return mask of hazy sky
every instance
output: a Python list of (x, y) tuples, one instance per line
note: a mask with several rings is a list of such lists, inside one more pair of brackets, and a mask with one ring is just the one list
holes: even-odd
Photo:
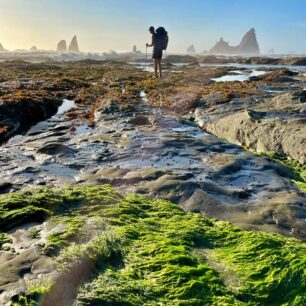
[(4, 47), (10, 50), (20, 48), (29, 49), (33, 44), (42, 49), (55, 49), (59, 40), (64, 39), (69, 43), (73, 35), (77, 34), (81, 51), (131, 50), (133, 44), (137, 45), (139, 49), (144, 49), (145, 43), (150, 41), (147, 30), (150, 25), (165, 26), (169, 33), (170, 38), (169, 51), (184, 52), (190, 44), (194, 44), (198, 52), (211, 48), (217, 39), (222, 36), (233, 45), (238, 44), (243, 34), (252, 27), (256, 29), (258, 40), (262, 51), (265, 52), (272, 47), (278, 52), (284, 52), (293, 51), (306, 53), (306, 0), (156, 0), (9, 0), (0, 0), (0, 41)]

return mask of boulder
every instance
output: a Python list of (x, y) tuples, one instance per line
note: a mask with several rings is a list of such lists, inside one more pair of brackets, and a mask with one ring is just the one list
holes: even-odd
[(209, 132), (221, 138), (223, 138), (233, 143), (250, 148), (257, 151), (267, 153), (275, 153), (287, 156), (298, 161), (302, 164), (306, 164), (306, 130), (305, 119), (282, 119), (275, 116), (275, 118), (266, 116), (262, 113), (246, 110), (248, 111), (241, 112), (218, 119), (213, 122), (206, 124), (205, 129)]

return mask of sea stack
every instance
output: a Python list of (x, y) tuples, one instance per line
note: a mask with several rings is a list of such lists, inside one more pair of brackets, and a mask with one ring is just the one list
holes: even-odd
[(216, 43), (212, 49), (210, 49), (208, 53), (211, 54), (234, 54), (235, 52), (235, 47), (230, 46), (228, 42), (224, 41), (225, 40), (221, 37)]
[(65, 40), (61, 40), (57, 45), (57, 52), (64, 53), (62, 52), (67, 52), (67, 45)]
[(255, 30), (256, 29), (252, 28), (244, 35), (238, 47), (240, 54), (252, 54), (256, 55), (260, 53), (259, 48), (259, 47), (256, 36)]
[(196, 50), (193, 44), (192, 45), (188, 47), (186, 51), (187, 51), (187, 54), (195, 54), (196, 52)]
[(3, 47), (1, 43), (0, 44), (0, 52), (2, 52), (6, 51)]
[(68, 48), (68, 52), (80, 53), (78, 52), (80, 52), (79, 49), (76, 35), (74, 36), (73, 36), (72, 40)]
[(256, 29), (252, 28), (244, 35), (239, 45), (237, 46), (232, 46), (222, 38), (217, 42), (213, 48), (209, 50), (208, 54), (223, 54), (228, 55), (226, 54), (243, 55), (258, 55), (260, 52), (259, 47), (256, 36), (255, 30)]

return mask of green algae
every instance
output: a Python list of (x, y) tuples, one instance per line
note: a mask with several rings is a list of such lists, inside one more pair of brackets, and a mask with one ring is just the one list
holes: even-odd
[(11, 243), (12, 241), (5, 233), (1, 233), (0, 231), (0, 251), (9, 249), (9, 248), (2, 246), (7, 243)]
[(53, 284), (53, 282), (45, 278), (42, 278), (37, 281), (33, 282), (28, 286), (26, 295), (19, 295), (15, 296), (12, 300), (12, 306), (38, 306), (40, 303), (40, 297), (48, 292), (51, 288)]
[[(226, 222), (208, 218), (198, 214), (186, 213), (176, 205), (163, 200), (154, 200), (132, 195), (123, 198), (109, 186), (72, 186), (67, 188), (50, 190), (46, 189), (47, 196), (41, 196), (39, 202), (35, 191), (29, 192), (36, 201), (32, 201), (29, 195), (27, 203), (49, 210), (54, 222), (72, 223), (73, 235), (84, 235), (84, 239), (71, 241), (71, 235), (59, 238), (61, 251), (56, 259), (58, 269), (62, 275), (69, 274), (71, 270), (86, 264), (88, 270), (85, 277), (75, 284), (77, 292), (75, 301), (79, 305), (304, 305), (306, 300), (306, 245), (293, 238), (287, 238), (277, 234), (241, 230)], [(55, 285), (39, 293), (39, 289), (24, 297), (15, 305), (34, 305), (39, 296), (52, 298), (52, 292), (57, 289)], [(16, 194), (4, 196), (8, 204), (14, 199), (16, 207), (25, 208), (16, 202)], [(86, 229), (85, 217), (92, 222), (90, 230)], [(56, 205), (51, 204), (51, 199), (56, 199)], [(59, 280), (54, 283), (63, 288)], [(23, 199), (23, 193), (19, 193), (18, 197)]]
[[(144, 199), (137, 196), (129, 196), (123, 201), (119, 203), (119, 207), (111, 210), (110, 214), (117, 217), (110, 218), (110, 222), (120, 229), (120, 233), (125, 232), (123, 236), (127, 238), (122, 244), (123, 267), (109, 267), (89, 282), (83, 286), (79, 294), (79, 302), (88, 305), (103, 303), (107, 305), (212, 305), (280, 305), (288, 302), (298, 305), (305, 297), (305, 291), (306, 285), (304, 268), (306, 263), (305, 246), (294, 239), (289, 239), (276, 235), (244, 231), (238, 229), (225, 222), (211, 220), (199, 215), (184, 213), (176, 206), (168, 202), (157, 200), (153, 201)], [(210, 250), (210, 258), (221, 264), (230, 268), (235, 276), (239, 278), (240, 286), (234, 290), (226, 286), (221, 272), (210, 265), (202, 250)], [(287, 296), (283, 296), (282, 292), (288, 292)]]
[(55, 224), (59, 223), (64, 226), (64, 230), (57, 232), (49, 234), (47, 240), (47, 245), (43, 248), (45, 254), (52, 255), (56, 255), (63, 248), (69, 245), (69, 241), (70, 242), (76, 239), (80, 239), (79, 233), (81, 237), (81, 230), (85, 223), (84, 218), (80, 217), (67, 216), (65, 217), (54, 217), (49, 223)]
[(32, 239), (36, 239), (40, 238), (40, 233), (39, 229), (34, 228), (30, 230), (29, 233), (28, 237)]
[(276, 153), (273, 153), (269, 154), (262, 154), (260, 155), (266, 156), (283, 165), (290, 172), (292, 181), (305, 193), (306, 193), (306, 168), (297, 161), (292, 159), (288, 159), (287, 157), (280, 155)]
[(83, 209), (90, 206), (93, 210), (96, 202), (100, 202), (101, 200), (105, 203), (113, 203), (120, 195), (109, 186), (105, 186), (96, 190), (90, 188), (74, 186), (61, 189), (54, 189), (46, 187), (29, 189), (30, 190), (20, 191), (14, 193), (6, 194), (0, 196), (0, 228), (2, 231), (6, 231), (18, 226), (32, 222), (42, 222), (51, 216), (63, 215), (68, 211), (75, 210), (86, 201), (86, 205), (83, 206)]

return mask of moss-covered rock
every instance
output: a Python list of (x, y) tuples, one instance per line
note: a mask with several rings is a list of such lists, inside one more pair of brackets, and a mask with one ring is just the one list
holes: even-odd
[(119, 194), (109, 187), (109, 189), (105, 187), (94, 190), (90, 188), (74, 186), (62, 189), (54, 189), (45, 187), (26, 190), (0, 196), (0, 228), (2, 231), (6, 231), (20, 225), (35, 221), (40, 222), (44, 221), (49, 216), (61, 214), (68, 210), (78, 207), (86, 201), (87, 205), (103, 201), (104, 203), (108, 202), (112, 203), (121, 197)]
[(3, 233), (0, 232), (0, 251), (5, 250), (9, 249), (3, 245), (11, 242), (11, 239), (7, 237), (7, 235)]
[[(71, 232), (59, 237), (50, 237), (62, 250), (56, 261), (60, 275), (51, 286), (39, 286), (25, 295), (15, 298), (16, 305), (29, 305), (39, 298), (42, 305), (63, 305), (69, 298), (77, 301), (78, 305), (277, 305), (303, 305), (306, 300), (306, 279), (305, 275), (306, 247), (302, 242), (275, 234), (241, 230), (225, 222), (207, 218), (199, 214), (185, 213), (176, 205), (163, 200), (151, 200), (133, 194), (123, 198), (109, 186), (73, 186), (61, 189), (51, 189), (45, 188), (10, 194), (0, 197), (1, 209), (1, 218), (5, 221), (9, 208), (15, 211), (21, 210), (23, 215), (27, 207), (46, 210), (48, 215), (53, 215), (53, 222), (70, 222)], [(75, 234), (77, 229), (86, 238), (70, 241), (70, 234)]]

